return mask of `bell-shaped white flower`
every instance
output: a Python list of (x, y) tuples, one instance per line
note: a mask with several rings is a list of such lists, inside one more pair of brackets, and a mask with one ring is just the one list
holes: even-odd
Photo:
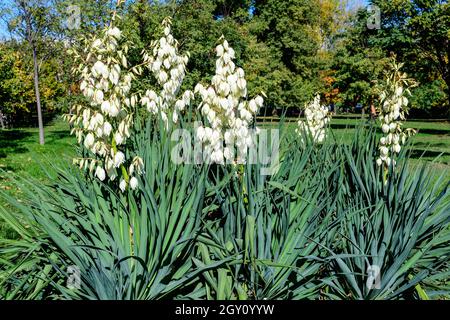
[(123, 178), (120, 182), (119, 187), (122, 192), (126, 192), (125, 191), (127, 187), (127, 183)]
[(100, 181), (104, 181), (106, 177), (106, 173), (104, 169), (102, 167), (98, 166), (96, 170), (95, 174)]
[(138, 186), (138, 181), (136, 177), (132, 177), (130, 180), (130, 187), (132, 190), (136, 190)]
[(114, 156), (114, 166), (115, 168), (119, 168), (125, 161), (125, 155), (120, 151), (118, 151)]

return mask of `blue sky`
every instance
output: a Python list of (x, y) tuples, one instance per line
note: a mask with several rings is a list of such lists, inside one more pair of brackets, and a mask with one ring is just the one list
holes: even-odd
[[(347, 0), (349, 8), (353, 8), (361, 6), (368, 5), (367, 4), (369, 0)], [(0, 20), (0, 39), (7, 37), (8, 37), (8, 33), (4, 21)], [(12, 0), (1, 0), (2, 2), (2, 6), (5, 7), (11, 6)]]

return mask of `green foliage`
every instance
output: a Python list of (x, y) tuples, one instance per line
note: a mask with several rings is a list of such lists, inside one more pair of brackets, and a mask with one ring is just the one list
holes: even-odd
[[(122, 19), (120, 26), (127, 38), (134, 43), (130, 56), (130, 62), (138, 64), (141, 51), (157, 38), (160, 20), (170, 15), (174, 22), (173, 31), (176, 38), (181, 39), (180, 49), (192, 53), (184, 86), (191, 87), (199, 82), (206, 82), (214, 66), (211, 59), (216, 41), (223, 33), (236, 50), (238, 63), (246, 68), (250, 95), (262, 91), (267, 94), (266, 105), (268, 109), (302, 108), (318, 91), (326, 96), (327, 103), (336, 103), (344, 109), (352, 109), (358, 101), (367, 107), (373, 99), (372, 89), (375, 80), (379, 79), (384, 65), (383, 59), (394, 52), (400, 60), (406, 62), (406, 72), (421, 84), (413, 93), (411, 103), (413, 115), (443, 117), (448, 116), (449, 96), (448, 36), (449, 3), (435, 0), (421, 1), (397, 1), (375, 0), (371, 2), (381, 8), (381, 30), (369, 30), (366, 25), (369, 13), (363, 9), (351, 16), (343, 3), (333, 0), (285, 1), (280, 0), (240, 1), (207, 0), (155, 1), (136, 0), (127, 2), (119, 10)], [(42, 65), (41, 76), (50, 80), (47, 86), (54, 92), (43, 97), (43, 103), (54, 109), (67, 111), (67, 106), (78, 97), (78, 87), (70, 85), (75, 81), (70, 73), (73, 62), (63, 52), (58, 39), (73, 40), (81, 35), (95, 32), (109, 22), (110, 12), (115, 8), (112, 1), (57, 0), (53, 9), (48, 7), (47, 1), (36, 1), (38, 5), (36, 26), (45, 26), (46, 36), (35, 35), (41, 41), (38, 51), (41, 59), (51, 57), (47, 67)], [(68, 5), (77, 5), (82, 12), (80, 29), (67, 28)], [(150, 78), (138, 84), (135, 91), (140, 91), (148, 87)], [(17, 21), (10, 26), (19, 31), (23, 29), (23, 21)], [(32, 87), (24, 87), (25, 96), (31, 95)], [(20, 76), (14, 75), (14, 82), (21, 83)], [(24, 64), (20, 72), (30, 69)]]
[[(172, 142), (151, 123), (137, 135), (135, 142), (145, 156), (146, 172), (142, 179), (139, 192), (118, 193), (102, 183), (80, 175), (76, 169), (63, 169), (51, 185), (37, 188), (33, 181), (22, 179), (16, 181), (28, 197), (24, 203), (0, 192), (21, 214), (0, 208), (5, 221), (22, 236), (17, 240), (2, 239), (0, 267), (0, 294), (6, 299), (81, 299), (205, 299), (416, 299), (442, 285), (448, 272), (450, 236), (449, 229), (450, 215), (449, 186), (429, 180), (432, 175), (425, 167), (419, 169), (411, 167), (408, 152), (400, 153), (397, 169), (384, 185), (381, 169), (372, 161), (376, 155), (376, 138), (372, 130), (358, 131), (351, 146), (332, 140), (321, 146), (299, 145), (297, 138), (287, 131), (282, 134), (282, 146), (278, 171), (272, 176), (261, 176), (261, 165), (246, 165), (238, 167), (175, 165), (170, 160)], [(366, 286), (368, 265), (381, 265), (381, 290), (368, 290)], [(78, 291), (66, 288), (67, 268), (75, 264), (81, 270), (81, 287)]]
[(320, 8), (317, 1), (285, 1), (272, 0), (268, 1), (255, 1), (255, 19), (258, 24), (257, 32), (258, 40), (265, 43), (269, 47), (271, 56), (269, 58), (270, 73), (266, 76), (268, 84), (268, 104), (273, 107), (283, 108), (303, 106), (316, 92), (320, 87), (318, 51), (321, 45), (318, 28), (320, 19)]
[(379, 48), (374, 48), (369, 45), (366, 33), (366, 14), (360, 11), (358, 17), (352, 17), (352, 22), (351, 26), (347, 26), (345, 33), (339, 34), (335, 37), (336, 46), (332, 63), (332, 69), (336, 70), (334, 87), (339, 90), (338, 105), (351, 109), (359, 102), (366, 106), (374, 99), (375, 93), (375, 82), (383, 77), (382, 72), (386, 65), (386, 60), (383, 51)]
[(413, 108), (420, 109), (415, 111), (416, 115), (421, 111), (423, 117), (432, 117), (445, 118), (448, 111), (446, 109), (447, 97), (445, 93), (445, 83), (441, 80), (436, 80), (420, 84), (417, 88), (412, 88), (412, 95), (410, 99), (410, 102)]
[[(335, 254), (341, 254), (343, 258), (332, 261), (330, 270), (332, 279), (329, 283), (330, 291), (326, 294), (333, 299), (377, 299), (418, 298), (419, 290), (415, 291), (424, 279), (434, 276), (436, 281), (445, 280), (450, 256), (447, 249), (450, 239), (448, 224), (450, 218), (449, 197), (448, 191), (450, 186), (443, 175), (435, 182), (430, 182), (431, 173), (429, 168), (425, 165), (412, 169), (406, 151), (400, 154), (396, 169), (392, 168), (387, 182), (383, 183), (382, 170), (372, 161), (376, 152), (376, 136), (372, 134), (367, 135), (357, 132), (351, 146), (344, 148), (344, 164), (340, 170), (341, 184), (335, 195), (339, 204), (336, 213), (340, 226), (336, 237), (329, 237), (329, 245)], [(370, 290), (367, 286), (368, 268), (380, 267), (380, 288)], [(438, 191), (444, 182), (443, 192)]]
[[(175, 165), (170, 160), (171, 145), (149, 125), (141, 130), (141, 135), (135, 140), (142, 148), (146, 165), (146, 173), (142, 178), (140, 191), (121, 194), (102, 184), (82, 176), (74, 169), (59, 171), (59, 182), (36, 193), (33, 181), (22, 180), (17, 182), (29, 198), (27, 205), (22, 205), (10, 196), (6, 196), (11, 203), (21, 210), (22, 215), (18, 216), (2, 208), (2, 216), (21, 237), (14, 244), (7, 240), (2, 243), (2, 268), (0, 279), (1, 295), (6, 299), (26, 298), (31, 299), (59, 298), (84, 299), (154, 299), (179, 295), (181, 288), (204, 269), (192, 270), (192, 244), (198, 232), (202, 215), (205, 180), (205, 168), (188, 165)], [(81, 290), (70, 290), (66, 288), (67, 270), (73, 264), (81, 270)]]
[(0, 111), (6, 114), (13, 114), (20, 110), (29, 111), (30, 104), (32, 104), (35, 100), (34, 95), (32, 78), (31, 74), (26, 72), (27, 70), (23, 55), (21, 54), (11, 46), (4, 44), (0, 44), (0, 102)]
[[(0, 44), (0, 109), (4, 114), (8, 116), (13, 125), (17, 121), (24, 121), (23, 117), (35, 112), (36, 97), (34, 91), (32, 64), (31, 57), (24, 53), (26, 46), (12, 42)], [(43, 100), (43, 107), (46, 112), (52, 112), (61, 108), (61, 101), (67, 92), (68, 85), (63, 81), (62, 76), (64, 74), (63, 67), (59, 64), (60, 60), (58, 56), (50, 56), (40, 63), (40, 73), (41, 71), (40, 86), (41, 96)]]
[[(448, 51), (450, 35), (448, 31), (450, 27), (450, 4), (446, 1), (433, 0), (419, 1), (408, 1), (372, 0), (371, 3), (379, 7), (381, 11), (381, 25), (379, 30), (375, 29), (371, 30), (365, 27), (369, 13), (364, 10), (359, 11), (356, 15), (357, 19), (353, 23), (345, 35), (346, 39), (360, 39), (354, 44), (355, 52), (349, 52), (347, 60), (363, 61), (368, 57), (368, 53), (375, 52), (387, 57), (392, 53), (396, 54), (400, 60), (405, 62), (405, 71), (412, 77), (418, 80), (420, 87), (416, 89), (411, 100), (413, 112), (425, 110), (423, 113), (434, 116), (439, 116), (448, 112), (450, 105), (450, 75)], [(354, 74), (356, 79), (366, 79), (375, 75), (369, 68), (364, 75)], [(424, 100), (425, 96), (433, 99)]]

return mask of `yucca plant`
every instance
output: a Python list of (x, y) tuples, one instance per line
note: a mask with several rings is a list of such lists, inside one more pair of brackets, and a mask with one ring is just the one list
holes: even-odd
[[(302, 145), (295, 136), (290, 136), (281, 123), (279, 127), (283, 141), (280, 153), (280, 165), (272, 176), (261, 175), (261, 164), (248, 164), (241, 166), (219, 166), (211, 173), (211, 186), (221, 186), (220, 190), (208, 193), (212, 203), (208, 208), (209, 218), (206, 222), (206, 231), (199, 239), (198, 247), (199, 259), (197, 263), (199, 267), (223, 260), (230, 256), (235, 258), (222, 267), (204, 272), (203, 277), (205, 297), (211, 299), (296, 299), (317, 298), (323, 285), (322, 276), (330, 252), (322, 246), (325, 240), (335, 229), (333, 202), (328, 191), (327, 181), (340, 164), (330, 165), (331, 147), (315, 146), (312, 141)], [(303, 141), (309, 140), (306, 135)]]
[[(184, 164), (176, 165), (170, 161), (171, 143), (166, 134), (161, 135), (149, 122), (134, 139), (144, 157), (145, 169), (139, 190), (122, 193), (94, 179), (83, 176), (75, 170), (60, 170), (59, 178), (49, 187), (36, 185), (33, 181), (19, 180), (20, 188), (27, 194), (28, 202), (23, 204), (3, 194), (12, 205), (19, 209), (20, 216), (16, 216), (2, 208), (2, 215), (22, 238), (16, 241), (5, 241), (1, 247), (0, 284), (3, 298), (30, 298), (121, 299), (154, 299), (166, 297), (176, 297), (202, 269), (192, 267), (192, 248), (201, 226), (207, 167)], [(67, 289), (68, 268), (79, 270), (80, 279), (79, 288)]]
[(396, 166), (391, 166), (386, 180), (383, 170), (374, 163), (377, 151), (377, 142), (374, 129), (360, 129), (356, 132), (352, 145), (342, 147), (342, 166), (338, 173), (342, 178), (338, 189), (334, 191), (338, 202), (337, 217), (340, 221), (339, 236), (330, 237), (328, 244), (332, 249), (333, 254), (339, 254), (345, 257), (332, 260), (328, 269), (332, 279), (326, 281), (328, 285), (327, 296), (332, 299), (385, 299), (428, 298), (423, 286), (423, 282), (447, 277), (448, 271), (450, 236), (449, 230), (450, 214), (449, 184), (442, 186), (442, 179), (432, 184), (432, 173), (429, 167), (425, 164), (418, 169), (411, 166), (410, 156), (405, 149), (398, 157)]

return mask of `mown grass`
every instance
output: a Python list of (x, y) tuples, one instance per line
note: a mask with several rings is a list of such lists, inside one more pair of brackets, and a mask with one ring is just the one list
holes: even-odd
[[(48, 179), (48, 173), (52, 173), (52, 164), (60, 164), (69, 165), (75, 152), (75, 139), (69, 133), (69, 129), (67, 124), (58, 120), (45, 128), (45, 132), (46, 144), (42, 146), (38, 144), (38, 130), (35, 128), (23, 128), (7, 130), (0, 130), (0, 188), (7, 191), (7, 193), (20, 200), (22, 195), (21, 190), (15, 186), (13, 182), (15, 177), (32, 177), (36, 179), (41, 183), (46, 183)], [(9, 237), (13, 236), (12, 231), (8, 229), (3, 225), (0, 216), (0, 236), (5, 235)], [(0, 197), (0, 206), (7, 206), (6, 202)]]
[[(450, 180), (450, 121), (416, 121), (412, 120), (405, 123), (403, 128), (412, 128), (417, 130), (417, 134), (410, 138), (411, 146), (411, 156), (413, 165), (419, 165), (425, 162), (429, 163), (434, 169), (435, 175), (444, 174), (447, 181)], [(338, 143), (342, 143), (349, 144), (354, 137), (356, 127), (364, 123), (369, 125), (371, 120), (364, 118), (353, 117), (347, 118), (333, 118), (330, 125), (332, 129), (332, 134)], [(285, 123), (285, 129), (293, 132), (297, 126), (297, 119), (288, 119)], [(278, 119), (269, 120), (265, 119), (260, 125), (268, 127), (273, 127), (277, 126)], [(382, 132), (378, 128), (378, 136), (382, 137)], [(372, 125), (379, 126), (378, 122), (374, 121)]]
[[(0, 188), (9, 191), (7, 192), (20, 200), (22, 191), (15, 187), (13, 182), (14, 176), (33, 177), (41, 183), (47, 183), (47, 172), (52, 172), (51, 164), (60, 164), (69, 165), (75, 153), (75, 138), (69, 135), (69, 126), (61, 120), (57, 120), (45, 128), (46, 143), (43, 147), (38, 144), (38, 130), (34, 128), (29, 128), (6, 130), (0, 130)], [(438, 162), (429, 164), (436, 168), (435, 172), (444, 174), (447, 180), (450, 180), (450, 122), (407, 121), (405, 127), (418, 129), (418, 134), (412, 138), (414, 163), (418, 165), (426, 161), (433, 161), (439, 156)], [(332, 131), (337, 141), (348, 143), (353, 139), (355, 127), (359, 124), (369, 120), (354, 118), (345, 119), (341, 118), (334, 118), (331, 123)], [(0, 236), (6, 234), (11, 236), (11, 231), (5, 228), (0, 221)], [(295, 121), (285, 122), (289, 130), (293, 130), (297, 127)], [(277, 120), (261, 122), (260, 126), (270, 126), (275, 125)], [(5, 202), (0, 198), (0, 205), (6, 206)]]

